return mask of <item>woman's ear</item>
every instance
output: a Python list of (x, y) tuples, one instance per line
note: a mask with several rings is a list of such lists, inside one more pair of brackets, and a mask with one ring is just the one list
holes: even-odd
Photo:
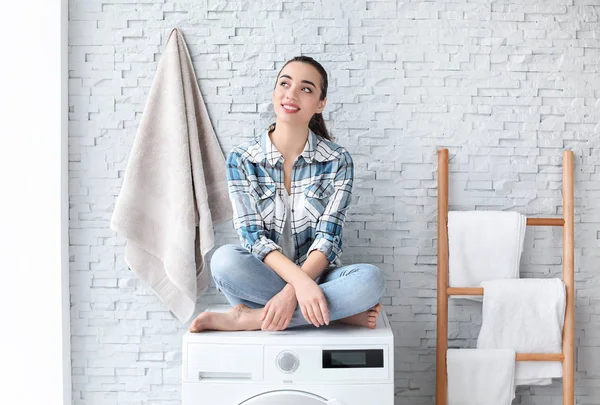
[(327, 96), (324, 100), (320, 100), (319, 103), (316, 113), (322, 113), (326, 105), (327, 100)]

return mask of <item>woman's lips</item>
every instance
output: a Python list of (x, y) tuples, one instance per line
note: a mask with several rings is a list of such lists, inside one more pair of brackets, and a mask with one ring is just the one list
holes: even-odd
[(297, 113), (300, 109), (297, 107), (290, 105), (282, 104), (282, 107), (285, 112), (289, 114), (293, 114)]

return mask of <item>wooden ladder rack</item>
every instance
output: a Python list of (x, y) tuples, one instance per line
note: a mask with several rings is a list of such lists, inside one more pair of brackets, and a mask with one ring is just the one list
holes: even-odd
[[(527, 226), (563, 226), (563, 280), (566, 286), (566, 307), (562, 341), (562, 353), (555, 354), (541, 353), (516, 353), (516, 361), (562, 361), (563, 375), (563, 405), (575, 405), (574, 384), (575, 358), (574, 337), (574, 179), (574, 160), (572, 151), (563, 151), (563, 172), (562, 183), (563, 207), (563, 218), (527, 218)], [(449, 287), (449, 253), (447, 224), (449, 207), (448, 202), (448, 149), (439, 149), (438, 154), (438, 250), (437, 272), (438, 276), (437, 293), (437, 336), (436, 371), (436, 405), (447, 405), (447, 369), (446, 358), (448, 346), (448, 296), (453, 295), (484, 295), (483, 288), (471, 288)]]

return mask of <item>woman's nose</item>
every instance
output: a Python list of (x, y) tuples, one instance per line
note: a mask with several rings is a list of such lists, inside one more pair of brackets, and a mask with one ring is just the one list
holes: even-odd
[(298, 92), (297, 88), (293, 87), (289, 87), (286, 93), (286, 97), (293, 100), (296, 100), (298, 96)]

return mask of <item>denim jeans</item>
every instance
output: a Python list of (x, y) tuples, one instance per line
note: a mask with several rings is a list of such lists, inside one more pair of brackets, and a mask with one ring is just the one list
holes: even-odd
[[(243, 247), (230, 244), (219, 247), (214, 253), (211, 259), (210, 264), (212, 275), (217, 287), (221, 290), (231, 305), (244, 304), (251, 308), (263, 308), (271, 298), (282, 290), (287, 283), (267, 265), (255, 257)], [(343, 318), (363, 312), (376, 305), (380, 300), (384, 291), (385, 283), (382, 271), (376, 266), (369, 264), (353, 264), (331, 269), (326, 269), (317, 280), (327, 301), (331, 321)], [(298, 305), (287, 328), (310, 324), (304, 318)]]

